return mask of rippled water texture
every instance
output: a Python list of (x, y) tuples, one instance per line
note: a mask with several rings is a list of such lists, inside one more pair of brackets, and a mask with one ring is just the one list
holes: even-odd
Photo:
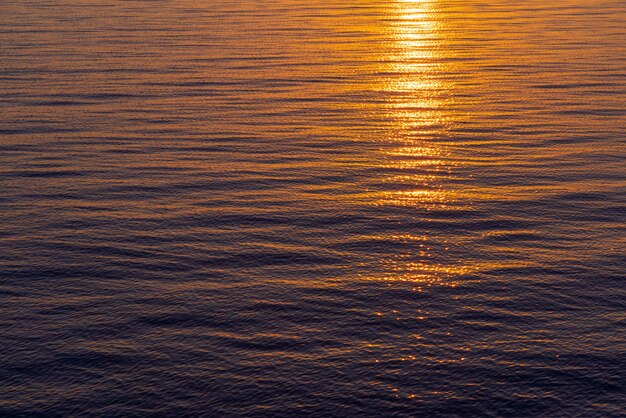
[(597, 0), (404, 0), (221, 0), (201, 1), (3, 0), (0, 4), (0, 329), (0, 416), (142, 416), (149, 415), (260, 416), (483, 416), (618, 417), (626, 413), (626, 230), (626, 2)]

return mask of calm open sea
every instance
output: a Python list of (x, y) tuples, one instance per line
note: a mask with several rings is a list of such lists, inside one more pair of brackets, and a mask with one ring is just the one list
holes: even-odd
[(620, 0), (165, 0), (143, 1), (83, 0), (1, 0), (0, 15), (0, 416), (264, 416), (375, 417), (406, 416), (617, 417), (626, 415), (626, 4)]

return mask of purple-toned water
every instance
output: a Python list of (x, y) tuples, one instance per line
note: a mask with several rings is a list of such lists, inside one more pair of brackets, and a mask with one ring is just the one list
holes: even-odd
[(0, 14), (0, 416), (157, 416), (380, 417), (403, 416), (619, 417), (626, 415), (626, 161), (626, 3), (622, 1), (348, 0), (180, 0), (174, 1), (2, 0)]

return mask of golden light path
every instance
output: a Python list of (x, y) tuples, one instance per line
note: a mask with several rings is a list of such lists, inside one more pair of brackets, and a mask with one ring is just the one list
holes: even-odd
[(385, 194), (383, 198), (395, 204), (428, 206), (445, 204), (447, 197), (445, 192), (436, 182), (447, 167), (443, 160), (447, 155), (447, 151), (439, 144), (433, 143), (432, 138), (444, 134), (449, 121), (445, 108), (449, 101), (452, 87), (449, 82), (443, 81), (441, 75), (447, 71), (443, 62), (445, 54), (438, 15), (432, 1), (403, 1), (395, 4), (394, 16), (391, 32), (393, 42), (389, 47), (391, 51), (389, 58), (390, 67), (387, 71), (391, 76), (386, 79), (384, 89), (391, 96), (387, 103), (390, 115), (394, 122), (394, 128), (390, 133), (389, 141), (400, 145), (386, 152), (394, 168), (402, 168), (411, 171), (410, 175), (390, 179), (395, 183), (411, 182), (412, 190), (393, 191)]
[[(448, 76), (451, 71), (441, 14), (437, 9), (435, 0), (412, 1), (400, 0), (391, 7), (388, 53), (383, 74), (382, 89), (388, 98), (386, 102), (388, 117), (391, 121), (383, 147), (384, 167), (393, 173), (386, 180), (390, 186), (375, 196), (376, 204), (416, 208), (416, 215), (419, 211), (445, 210), (456, 201), (453, 191), (445, 188), (445, 181), (456, 163), (452, 161), (450, 151), (436, 139), (445, 136), (452, 122), (449, 108), (452, 103), (452, 91), (454, 87)], [(416, 233), (395, 236), (391, 238), (403, 242), (415, 250), (408, 254), (400, 254), (393, 259), (383, 260), (388, 275), (376, 279), (394, 282), (413, 282), (417, 289), (434, 284), (455, 286), (454, 278), (470, 269), (461, 264), (442, 262), (441, 237), (424, 236)], [(438, 241), (437, 255), (428, 243)], [(451, 244), (445, 241), (443, 250), (448, 251)]]

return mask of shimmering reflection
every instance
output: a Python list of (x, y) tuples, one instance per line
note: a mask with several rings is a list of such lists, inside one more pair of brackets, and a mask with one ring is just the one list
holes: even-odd
[(383, 81), (384, 89), (388, 94), (387, 107), (393, 123), (387, 139), (390, 146), (386, 150), (388, 168), (403, 172), (388, 179), (395, 186), (381, 196), (381, 203), (412, 206), (430, 207), (445, 205), (451, 197), (441, 185), (441, 180), (450, 169), (450, 165), (446, 162), (449, 152), (440, 144), (433, 141), (436, 137), (443, 135), (451, 121), (446, 109), (451, 99), (452, 84), (442, 76), (449, 71), (445, 63), (445, 47), (437, 11), (431, 1), (401, 1), (396, 4), (391, 21), (390, 32), (392, 37), (387, 74)]
[[(446, 188), (446, 182), (458, 160), (452, 158), (451, 152), (439, 139), (444, 138), (453, 122), (450, 110), (454, 85), (450, 78), (452, 72), (451, 53), (446, 47), (441, 13), (433, 1), (404, 1), (393, 4), (389, 16), (387, 55), (382, 74), (381, 85), (386, 97), (385, 104), (389, 127), (384, 138), (383, 151), (383, 168), (387, 174), (385, 178), (386, 189), (375, 196), (376, 205), (414, 208), (417, 217), (423, 211), (448, 210), (450, 205), (459, 203), (453, 192)], [(433, 246), (438, 237), (403, 235), (392, 237), (397, 241), (408, 244), (413, 251), (383, 261), (389, 274), (382, 279), (392, 281), (413, 282), (420, 284), (455, 284), (454, 277), (469, 271), (465, 265), (452, 264), (446, 256), (449, 243), (438, 242)]]

